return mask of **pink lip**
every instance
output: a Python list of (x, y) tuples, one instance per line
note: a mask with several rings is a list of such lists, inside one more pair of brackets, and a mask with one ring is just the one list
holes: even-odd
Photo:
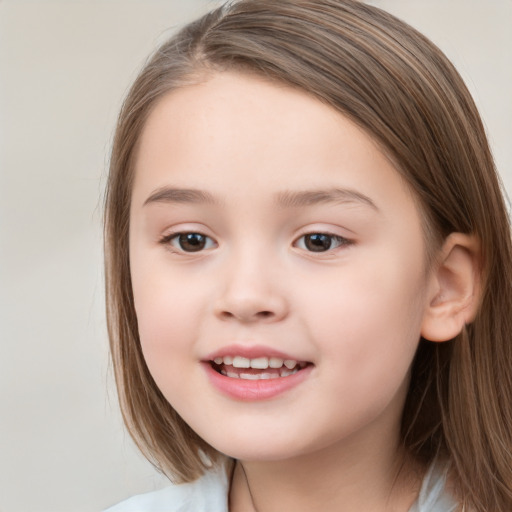
[(309, 364), (304, 368), (289, 376), (271, 379), (249, 380), (224, 376), (215, 370), (211, 363), (216, 357), (233, 356), (241, 356), (250, 359), (261, 357), (276, 357), (285, 360), (291, 360), (302, 361), (295, 357), (268, 347), (260, 346), (252, 346), (231, 345), (222, 348), (210, 354), (202, 361), (202, 365), (212, 385), (223, 394), (235, 399), (243, 401), (259, 401), (272, 399), (288, 391), (302, 383), (310, 374), (315, 365)]
[(292, 355), (286, 354), (270, 347), (259, 345), (248, 346), (237, 344), (226, 346), (206, 356), (203, 360), (206, 361), (213, 361), (216, 357), (235, 356), (239, 356), (251, 359), (261, 357), (274, 357), (286, 360), (290, 360), (303, 361)]
[(204, 362), (203, 366), (212, 385), (223, 394), (235, 399), (243, 401), (259, 401), (274, 398), (297, 386), (307, 378), (311, 372), (313, 365), (309, 365), (303, 369), (289, 376), (272, 379), (262, 380), (248, 380), (236, 378), (230, 378), (219, 373), (213, 368), (209, 362)]

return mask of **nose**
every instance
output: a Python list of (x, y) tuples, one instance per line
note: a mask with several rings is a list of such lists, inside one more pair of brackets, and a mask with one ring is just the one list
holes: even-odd
[(267, 262), (260, 261), (259, 263), (246, 261), (241, 264), (231, 265), (226, 272), (215, 306), (215, 315), (223, 321), (232, 320), (247, 324), (261, 322), (266, 322), (270, 323), (280, 321), (288, 315), (289, 309), (288, 302), (283, 291), (283, 282), (277, 278), (276, 272), (270, 272)]

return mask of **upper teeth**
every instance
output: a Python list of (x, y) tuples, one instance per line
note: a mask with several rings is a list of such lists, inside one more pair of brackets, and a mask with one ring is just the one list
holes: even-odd
[(276, 368), (280, 368), (284, 365), (287, 369), (292, 369), (299, 363), (295, 360), (289, 359), (285, 360), (275, 357), (260, 357), (251, 359), (239, 356), (226, 356), (222, 357), (215, 357), (214, 362), (219, 365), (220, 364), (231, 365), (236, 368), (250, 368), (259, 369)]

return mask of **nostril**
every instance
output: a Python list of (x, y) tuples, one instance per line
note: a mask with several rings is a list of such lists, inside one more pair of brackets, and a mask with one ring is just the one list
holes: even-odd
[(223, 319), (228, 320), (235, 318), (238, 318), (244, 321), (251, 321), (264, 320), (269, 319), (274, 317), (276, 315), (271, 311), (266, 310), (262, 311), (258, 311), (253, 314), (245, 313), (236, 313), (229, 311), (224, 311), (220, 312), (220, 315)]
[(224, 321), (230, 321), (237, 320), (244, 323), (261, 322), (270, 322), (279, 321), (287, 315), (288, 311), (288, 307), (287, 303), (282, 296), (270, 295), (266, 296), (261, 292), (256, 293), (256, 290), (250, 289), (251, 293), (245, 292), (244, 294), (240, 293), (228, 292), (218, 298), (213, 306), (215, 316)]

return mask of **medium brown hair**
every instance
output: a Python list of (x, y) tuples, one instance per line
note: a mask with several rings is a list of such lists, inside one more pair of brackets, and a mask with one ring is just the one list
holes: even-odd
[(483, 288), (480, 309), (475, 319), (457, 338), (445, 344), (421, 340), (412, 368), (411, 382), (403, 416), (402, 441), (408, 452), (425, 465), (441, 456), (449, 462), (461, 504), (479, 511), (508, 512), (512, 509), (512, 257), (510, 225), (482, 122), (473, 101), (459, 74), (439, 49), (410, 26), (383, 11), (353, 0), (240, 0), (215, 10), (187, 26), (157, 50), (135, 81), (122, 107), (114, 141), (106, 198), (105, 233), (107, 314), (112, 356), (123, 416), (132, 436), (149, 459), (176, 481), (192, 481), (206, 468), (204, 453), (212, 462), (220, 459), (215, 450), (196, 435), (164, 398), (149, 373), (141, 351), (131, 285), (128, 243), (130, 201), (137, 144), (148, 116), (157, 103), (169, 91), (205, 79), (209, 73), (226, 70), (250, 72), (306, 91), (354, 121), (379, 143), (415, 193), (426, 224), (427, 242), (433, 252), (450, 232), (473, 234), (480, 241)]

